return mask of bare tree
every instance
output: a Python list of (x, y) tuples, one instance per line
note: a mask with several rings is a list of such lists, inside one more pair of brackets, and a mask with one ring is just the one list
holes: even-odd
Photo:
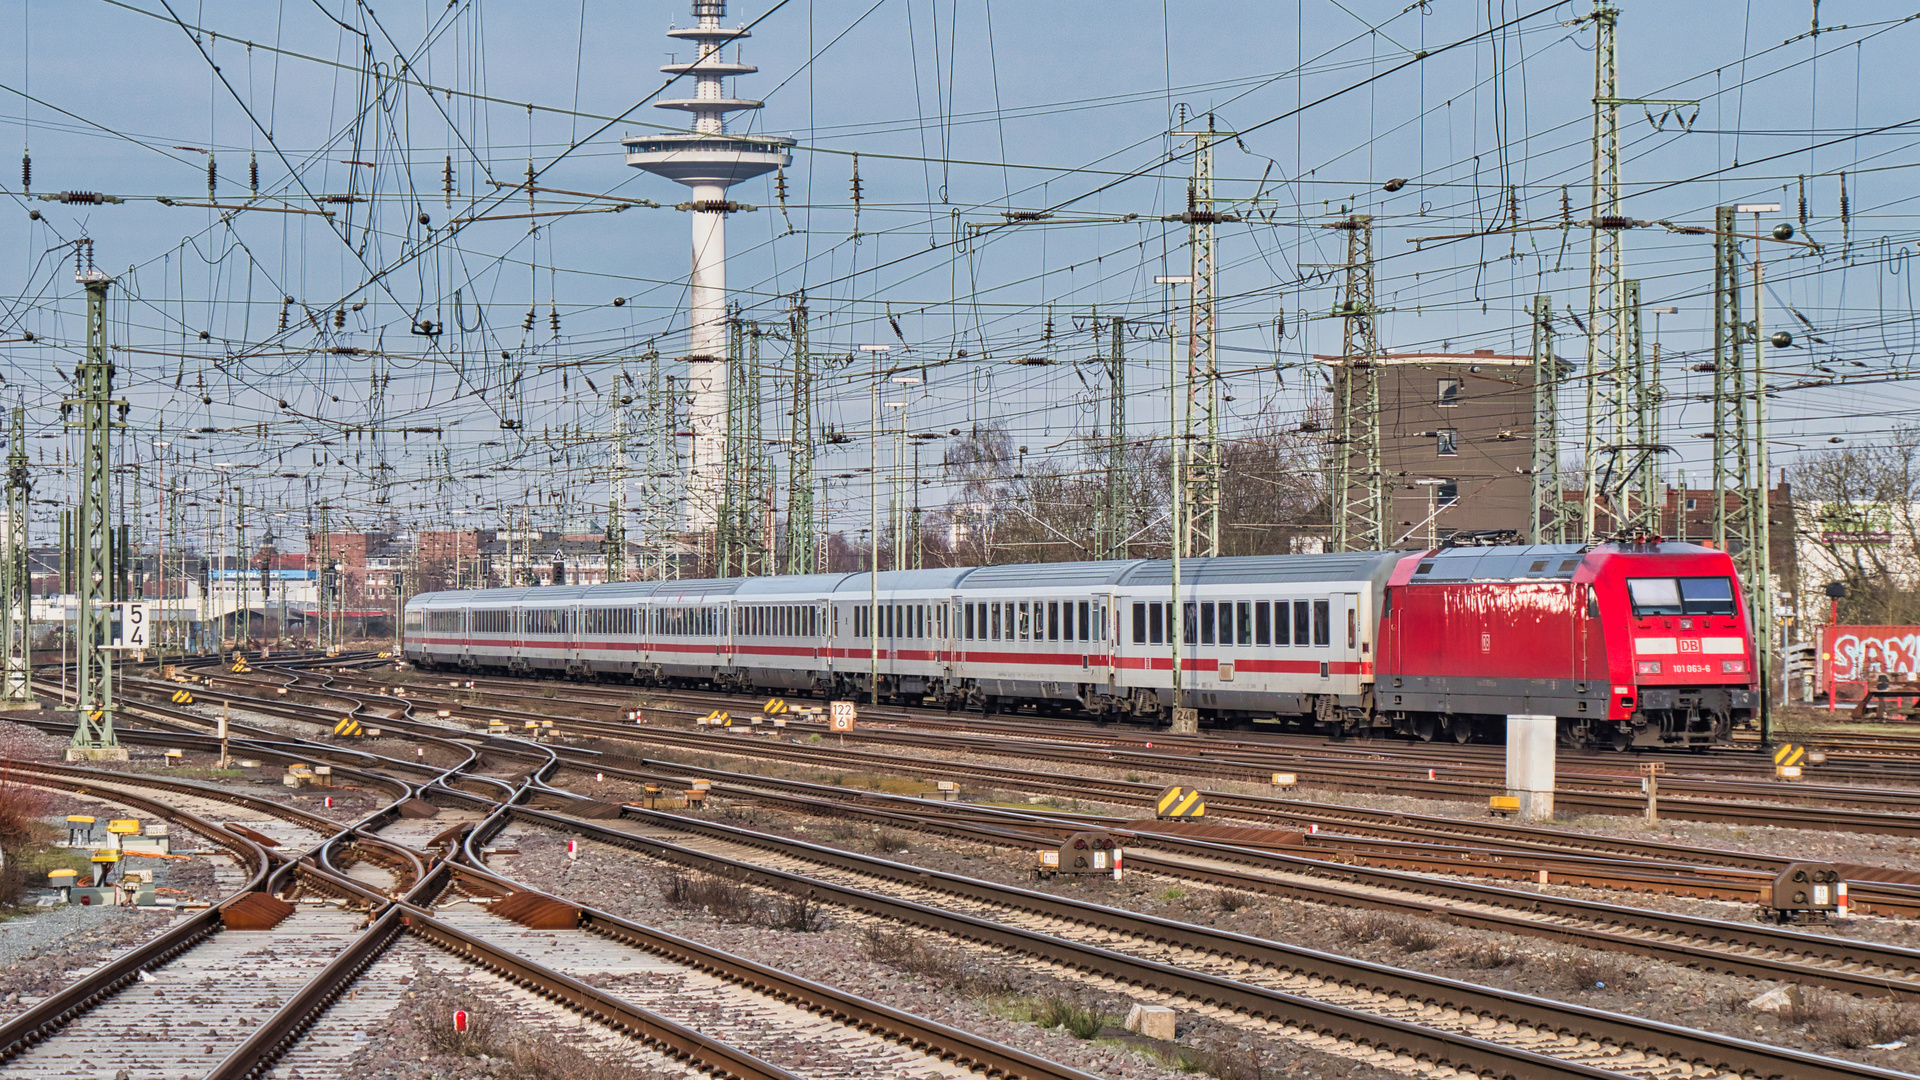
[(1898, 427), (1886, 442), (1831, 451), (1802, 459), (1786, 471), (1796, 495), (1797, 540), (1807, 556), (1800, 569), (1808, 584), (1816, 587), (1828, 579), (1846, 584), (1849, 596), (1841, 603), (1841, 619), (1847, 622), (1906, 625), (1920, 620), (1920, 463), (1920, 427)]

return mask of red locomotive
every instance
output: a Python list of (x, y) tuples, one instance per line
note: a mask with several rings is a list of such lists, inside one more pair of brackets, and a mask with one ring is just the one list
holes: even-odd
[(1495, 731), (1509, 712), (1557, 716), (1563, 741), (1574, 746), (1706, 746), (1726, 742), (1733, 728), (1750, 722), (1757, 706), (1756, 669), (1742, 591), (1727, 553), (1680, 542), (1592, 547), (1498, 547), (1445, 549), (1401, 559), (1388, 582), (1381, 626), (1374, 723), (1428, 738), (1444, 734), (1462, 740)]

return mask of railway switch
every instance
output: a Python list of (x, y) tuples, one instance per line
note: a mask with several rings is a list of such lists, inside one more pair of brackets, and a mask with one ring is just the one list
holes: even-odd
[(1845, 901), (1846, 885), (1837, 869), (1828, 863), (1797, 862), (1789, 865), (1770, 884), (1761, 886), (1758, 919), (1784, 924), (1792, 922), (1821, 921), (1840, 913)]
[(1123, 849), (1112, 834), (1103, 830), (1089, 830), (1072, 833), (1056, 849), (1042, 849), (1036, 852), (1035, 878), (1050, 878), (1058, 874), (1112, 874), (1117, 881), (1122, 870)]

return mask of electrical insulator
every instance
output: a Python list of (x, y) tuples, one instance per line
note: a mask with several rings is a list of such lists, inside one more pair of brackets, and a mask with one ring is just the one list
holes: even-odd
[(259, 169), (256, 155), (250, 153), (249, 162), (249, 180), (250, 192), (257, 196), (259, 192)]
[(334, 315), (333, 323), (336, 330), (344, 329), (346, 322), (346, 313), (344, 308), (336, 308)]
[(854, 154), (852, 159), (851, 200), (857, 210), (863, 199), (863, 188), (861, 179), (858, 169), (858, 155)]
[(1569, 188), (1563, 184), (1561, 195), (1561, 210), (1563, 221), (1563, 225), (1571, 225), (1571, 208)]
[(531, 306), (523, 322), (523, 332), (530, 332), (533, 326), (537, 316), (537, 309)]
[(207, 187), (209, 198), (214, 198), (217, 184), (217, 162), (210, 152), (207, 162)]
[(447, 207), (451, 208), (451, 202), (454, 192), (454, 175), (450, 155), (446, 155), (443, 173), (443, 193)]
[(783, 167), (776, 172), (776, 198), (783, 206), (788, 196), (787, 185)]
[(23, 194), (31, 191), (32, 168), (30, 152), (23, 152), (21, 169)]
[(1808, 220), (1808, 205), (1805, 184), (1805, 175), (1798, 177), (1798, 218), (1801, 229), (1804, 233)]
[(1848, 238), (1850, 231), (1850, 202), (1848, 193), (1845, 172), (1840, 172), (1839, 177), (1840, 190), (1839, 201), (1839, 210), (1843, 239)]
[(557, 306), (550, 308), (550, 326), (553, 335), (557, 337), (560, 332), (560, 318), (557, 312)]
[(293, 298), (289, 296), (284, 298), (279, 320), (279, 330), (284, 331), (289, 328), (289, 313)]

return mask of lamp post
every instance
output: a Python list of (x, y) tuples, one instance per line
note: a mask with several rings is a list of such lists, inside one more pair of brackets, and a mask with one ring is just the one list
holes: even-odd
[(1175, 286), (1182, 284), (1192, 287), (1193, 275), (1161, 275), (1154, 282), (1168, 285), (1170, 480), (1170, 580), (1171, 600), (1168, 631), (1171, 644), (1171, 719), (1177, 729), (1179, 712), (1182, 707), (1181, 637), (1185, 629), (1184, 611), (1180, 594), (1181, 572), (1181, 548), (1184, 537), (1182, 506), (1184, 479), (1181, 463), (1186, 448), (1179, 443), (1184, 417), (1178, 403), (1184, 396), (1179, 393), (1180, 385), (1177, 341), (1178, 335)]
[[(905, 456), (907, 400), (886, 402), (886, 407), (897, 409), (891, 462), (889, 532), (893, 539), (892, 569), (899, 570), (909, 568), (911, 562), (902, 558), (907, 542), (907, 521), (903, 464)], [(904, 387), (919, 385), (922, 379), (911, 376), (894, 376), (889, 382)]]
[(865, 344), (858, 348), (870, 355), (870, 441), (869, 490), (870, 494), (869, 551), (869, 573), (870, 595), (867, 613), (870, 659), (869, 703), (878, 705), (878, 688), (879, 646), (877, 632), (878, 552), (877, 444), (879, 436), (879, 389), (878, 360), (881, 354), (891, 351), (891, 345)]

